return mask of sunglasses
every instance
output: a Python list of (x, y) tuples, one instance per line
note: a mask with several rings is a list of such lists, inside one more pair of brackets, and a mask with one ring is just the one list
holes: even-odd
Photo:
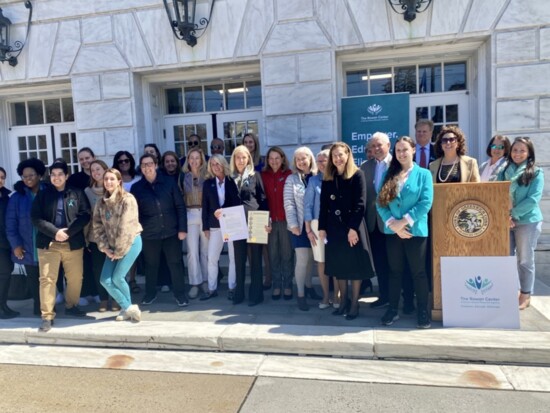
[(197, 141), (188, 141), (188, 146), (198, 146), (200, 143)]
[(214, 150), (219, 150), (223, 149), (223, 146), (219, 145), (211, 145), (211, 149)]
[(452, 138), (442, 138), (441, 140), (442, 144), (449, 144), (447, 143), (451, 144), (456, 142), (456, 138), (454, 137), (450, 137)]
[(491, 149), (502, 150), (505, 148), (504, 145), (500, 145), (492, 144), (490, 147)]
[(118, 162), (118, 164), (123, 164), (130, 163), (130, 160), (128, 159), (119, 159)]

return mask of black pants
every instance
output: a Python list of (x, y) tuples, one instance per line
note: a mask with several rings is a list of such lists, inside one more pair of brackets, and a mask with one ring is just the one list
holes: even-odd
[(96, 284), (96, 288), (98, 292), (99, 297), (102, 302), (108, 300), (109, 296), (107, 292), (100, 282), (100, 278), (103, 267), (106, 257), (106, 255), (99, 250), (97, 244), (93, 242), (90, 242), (89, 247), (91, 258), (94, 279)]
[(257, 303), (263, 300), (263, 283), (262, 260), (262, 254), (263, 244), (247, 244), (246, 240), (233, 241), (235, 258), (236, 276), (236, 288), (234, 298), (235, 301), (242, 301), (245, 296), (244, 288), (245, 286), (246, 266), (248, 251), (249, 246), (251, 251), (250, 258), (250, 270), (251, 280), (249, 288), (249, 302)]
[(11, 278), (11, 275), (13, 271), (14, 265), (11, 259), (11, 252), (9, 248), (0, 248), (0, 306), (7, 304), (8, 295)]
[(368, 233), (371, 246), (374, 264), (378, 281), (379, 289), (379, 299), (382, 301), (388, 301), (389, 297), (389, 286), (388, 288), (389, 273), (388, 254), (386, 250), (386, 235), (379, 231), (377, 226), (373, 231)]
[(80, 296), (83, 297), (94, 296), (98, 295), (96, 283), (94, 276), (93, 264), (93, 260), (92, 255), (88, 248), (84, 248), (83, 253), (83, 275), (82, 286)]
[(428, 283), (426, 273), (426, 258), (427, 238), (423, 237), (415, 237), (408, 239), (402, 239), (395, 235), (386, 235), (386, 243), (388, 255), (390, 257), (389, 264), (390, 271), (389, 276), (389, 303), (391, 308), (397, 311), (402, 287), (402, 281), (404, 274), (412, 277), (415, 292), (417, 299), (418, 311), (428, 310)]
[(155, 240), (143, 239), (143, 247), (142, 251), (144, 260), (146, 284), (145, 288), (146, 296), (151, 297), (156, 296), (160, 261), (162, 252), (165, 255), (172, 282), (174, 296), (177, 298), (185, 297), (184, 266), (182, 256), (182, 245), (176, 234), (174, 236), (159, 240)]
[(27, 275), (27, 281), (33, 300), (33, 315), (41, 315), (40, 308), (39, 282), (39, 265), (25, 265), (25, 271)]

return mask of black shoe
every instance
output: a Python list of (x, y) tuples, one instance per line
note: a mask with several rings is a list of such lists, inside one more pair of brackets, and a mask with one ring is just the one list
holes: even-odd
[(54, 323), (54, 321), (53, 320), (49, 320), (43, 319), (41, 324), (39, 328), (39, 332), (46, 332), (50, 331)]
[(277, 294), (272, 294), (272, 297), (271, 295), (272, 300), (276, 301), (280, 300), (282, 294), (280, 292)]
[(309, 298), (313, 300), (321, 300), (324, 298), (321, 296), (319, 296), (313, 287), (305, 287), (305, 292), (304, 296)]
[(237, 295), (235, 294), (232, 301), (233, 301), (233, 305), (237, 305), (242, 303), (244, 300), (244, 296)]
[(347, 321), (348, 320), (353, 320), (357, 318), (359, 313), (359, 303), (357, 303), (357, 307), (355, 312), (353, 314), (350, 309), (348, 312), (345, 317)]
[(141, 305), (150, 305), (157, 299), (156, 295), (152, 296), (148, 295), (145, 295), (141, 302)]
[(185, 296), (181, 297), (176, 298), (176, 300), (177, 306), (181, 307), (185, 307), (189, 305), (189, 301), (187, 297)]
[(399, 319), (399, 316), (397, 311), (391, 308), (388, 308), (388, 309), (381, 319), (381, 324), (384, 325), (388, 326), (393, 324), (393, 323)]
[(370, 304), (370, 308), (379, 308), (387, 306), (390, 303), (386, 300), (383, 300), (379, 298), (377, 300), (371, 303)]
[(293, 294), (292, 292), (289, 294), (283, 293), (283, 296), (284, 300), (292, 300), (293, 298)]
[(418, 311), (417, 322), (417, 328), (422, 329), (427, 329), (431, 327), (431, 324), (429, 315), (428, 311), (424, 310), (420, 310)]
[(202, 296), (201, 296), (199, 300), (201, 301), (205, 301), (218, 296), (218, 295), (217, 291), (207, 291), (209, 292), (204, 292)]
[(82, 317), (86, 316), (86, 312), (82, 311), (78, 306), (73, 306), (73, 307), (65, 309), (65, 315), (76, 317)]
[(341, 303), (339, 308), (332, 312), (332, 315), (340, 316), (345, 315), (347, 314), (351, 305), (351, 302), (348, 298), (345, 303)]
[(297, 300), (298, 304), (298, 308), (302, 311), (307, 311), (309, 310), (309, 306), (307, 303), (306, 297), (299, 297), (298, 295)]
[(233, 301), (234, 297), (234, 290), (229, 290), (227, 294), (227, 298), (228, 300)]
[(263, 302), (263, 296), (261, 299), (253, 301), (249, 301), (248, 305), (249, 307), (253, 307)]
[(20, 315), (20, 313), (16, 311), (13, 310), (6, 305), (8, 304), (4, 304), (0, 309), (0, 319), (9, 319), (14, 318)]
[(404, 303), (402, 311), (404, 315), (410, 315), (414, 313), (416, 309), (414, 303)]

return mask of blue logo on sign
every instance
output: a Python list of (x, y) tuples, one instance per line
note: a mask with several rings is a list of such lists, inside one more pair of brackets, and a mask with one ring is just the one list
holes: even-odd
[(493, 288), (493, 282), (488, 278), (483, 278), (480, 276), (476, 276), (476, 277), (468, 279), (465, 284), (466, 288), (472, 292), (476, 294), (480, 293), (483, 295)]

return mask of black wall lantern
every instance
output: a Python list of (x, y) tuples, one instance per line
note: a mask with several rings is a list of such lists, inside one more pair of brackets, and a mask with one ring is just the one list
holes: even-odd
[[(178, 39), (186, 41), (189, 46), (194, 47), (197, 43), (197, 38), (201, 36), (207, 28), (211, 18), (215, 0), (209, 0), (210, 6), (209, 14), (208, 18), (204, 17), (201, 17), (198, 22), (195, 22), (196, 7), (197, 0), (172, 0), (173, 7), (171, 9), (168, 4), (168, 0), (163, 0), (165, 8), (173, 33)], [(197, 36), (197, 32), (201, 33)]]
[(24, 42), (18, 41), (14, 42), (13, 46), (10, 45), (10, 31), (11, 21), (3, 15), (2, 9), (0, 7), (0, 60), (2, 63), (7, 61), (11, 66), (16, 66), (18, 62), (17, 58), (20, 54), (27, 41), (30, 28), (30, 24), (32, 16), (32, 5), (30, 1), (25, 1), (24, 5), (29, 11), (29, 15), (27, 25), (27, 34)]
[(395, 12), (404, 15), (404, 19), (408, 22), (412, 22), (416, 17), (416, 13), (421, 13), (425, 11), (431, 4), (432, 0), (388, 0), (390, 5)]

